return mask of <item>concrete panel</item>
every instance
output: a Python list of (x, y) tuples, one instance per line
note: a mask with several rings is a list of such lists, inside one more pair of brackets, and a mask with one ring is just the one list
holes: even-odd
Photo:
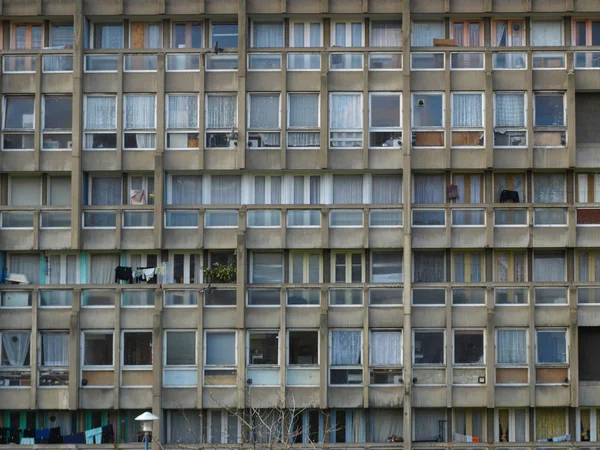
[(83, 409), (113, 409), (116, 392), (113, 387), (108, 388), (79, 388), (79, 402), (78, 406)]
[(451, 149), (451, 167), (454, 169), (486, 169), (486, 155), (484, 149)]
[(170, 93), (183, 92), (188, 93), (197, 90), (198, 82), (200, 76), (200, 72), (186, 72), (184, 73), (170, 72), (165, 73), (165, 89), (166, 93)]
[(493, 154), (493, 164), (495, 169), (525, 169), (530, 168), (528, 160), (528, 149), (501, 149), (495, 148)]
[(443, 148), (429, 149), (420, 148), (412, 150), (412, 160), (411, 164), (413, 169), (444, 169), (448, 168), (446, 162), (446, 149)]
[(115, 318), (116, 312), (114, 308), (82, 308), (80, 312), (80, 329), (84, 330), (87, 329), (113, 329), (115, 326)]
[(575, 73), (575, 87), (577, 91), (596, 91), (600, 90), (600, 77), (597, 76), (597, 72), (594, 70), (576, 70)]
[(125, 409), (152, 409), (152, 388), (125, 388), (121, 387), (119, 391), (119, 407)]
[(47, 329), (45, 330), (68, 329), (70, 326), (70, 320), (71, 308), (38, 308), (38, 329), (42, 330)]
[(247, 240), (246, 245), (248, 249), (279, 249), (285, 247), (285, 242), (283, 242), (280, 228), (266, 228), (262, 229), (258, 228), (252, 228), (247, 230)]
[(529, 247), (530, 232), (530, 228), (525, 226), (521, 227), (494, 227), (494, 247), (513, 248)]
[(124, 14), (152, 15), (156, 15), (161, 13), (159, 9), (159, 2), (152, 2), (145, 0), (123, 0), (123, 4)]
[(204, 248), (209, 249), (233, 249), (237, 247), (237, 235), (238, 231), (236, 227), (233, 229), (204, 229)]
[(487, 325), (487, 306), (452, 306), (452, 327), (459, 327), (467, 328), (471, 327), (481, 327), (485, 328)]
[(204, 308), (203, 315), (203, 324), (204, 328), (236, 328), (236, 319), (237, 315), (235, 306), (231, 308)]
[(438, 228), (412, 228), (412, 240), (413, 248), (442, 248), (447, 246), (446, 235), (446, 229), (445, 227)]
[(122, 171), (154, 171), (154, 165), (155, 151), (122, 151)]
[(151, 229), (123, 229), (121, 232), (121, 248), (125, 250), (128, 249), (154, 249), (154, 228)]
[(525, 12), (525, 4), (520, 0), (492, 0), (492, 8), (494, 12), (509, 12), (513, 13), (518, 12)]
[(2, 242), (2, 250), (34, 250), (34, 234), (33, 230), (4, 230), (0, 230), (0, 242)]
[(412, 311), (412, 324), (413, 328), (446, 328), (446, 312), (445, 307), (423, 307), (413, 306)]
[(153, 325), (153, 321), (154, 307), (144, 308), (131, 308), (123, 307), (120, 309), (121, 319), (120, 324), (122, 329), (151, 329)]
[[(446, 386), (413, 386), (413, 398), (412, 407), (429, 407), (431, 408), (440, 407), (447, 408), (447, 396), (448, 394)], [(415, 372), (415, 376), (418, 377)]]
[(395, 0), (369, 0), (369, 13), (398, 13), (402, 12), (402, 3)]
[(403, 170), (403, 157), (401, 149), (389, 150), (382, 149), (378, 150), (369, 150), (369, 169), (392, 169)]
[(527, 70), (503, 70), (501, 71), (492, 71), (492, 78), (494, 91), (503, 90), (507, 90), (511, 91), (518, 90), (526, 90), (528, 85), (527, 80)]
[(368, 232), (369, 244), (370, 248), (403, 248), (404, 244), (404, 236), (401, 228), (384, 229), (380, 228), (369, 228)]
[(2, 90), (3, 94), (11, 94), (13, 93), (18, 94), (31, 93), (31, 94), (35, 93), (35, 74), (22, 74), (11, 74), (2, 76)]
[(330, 149), (329, 154), (329, 168), (333, 170), (358, 169), (363, 169), (363, 149), (351, 150), (334, 150)]
[(53, 387), (55, 388), (47, 389), (40, 388), (36, 391), (37, 397), (37, 406), (39, 409), (54, 410), (65, 410), (69, 408), (69, 392), (67, 387)]
[(238, 80), (237, 71), (230, 72), (205, 72), (205, 92), (237, 92), (238, 88)]
[(574, 11), (581, 12), (586, 11), (590, 12), (594, 12), (597, 11), (599, 5), (598, 0), (574, 0)]
[(275, 387), (265, 387), (251, 386), (247, 395), (247, 404), (252, 406), (252, 408), (277, 408), (280, 404), (280, 395), (279, 386)]
[(286, 394), (285, 399), (287, 408), (319, 408), (319, 387), (288, 387), (286, 390)]
[(27, 388), (2, 388), (0, 391), (0, 404), (5, 405), (9, 405), (16, 409), (29, 410), (30, 408), (31, 389)]
[[(224, 408), (233, 409), (237, 409), (238, 405), (238, 397), (237, 399), (238, 392), (236, 387), (232, 388), (219, 388), (215, 389), (209, 388), (203, 388), (202, 403), (202, 408), (216, 408), (220, 409)], [(195, 393), (191, 396), (195, 395)]]
[(461, 70), (457, 71), (451, 71), (450, 74), (451, 91), (480, 91), (485, 90), (485, 70), (480, 70), (478, 71), (474, 70), (464, 71)]
[(329, 387), (327, 391), (328, 398), (327, 405), (330, 408), (362, 408), (364, 404), (363, 397), (363, 386), (359, 387)]
[(578, 392), (579, 390), (579, 406), (596, 406), (600, 405), (600, 383), (591, 381), (579, 381)]
[(411, 89), (413, 92), (418, 91), (439, 91), (444, 89), (445, 83), (445, 71), (411, 71)]
[(568, 244), (568, 227), (533, 227), (533, 247), (549, 247), (553, 248), (560, 247), (566, 247)]
[(329, 83), (329, 91), (341, 91), (345, 92), (350, 91), (363, 91), (364, 85), (364, 75), (362, 71), (351, 72), (337, 71), (329, 72), (328, 79)]
[(110, 249), (116, 249), (116, 229), (81, 229), (81, 247), (86, 250), (95, 249), (101, 250)]
[(533, 164), (535, 168), (549, 169), (560, 168), (569, 168), (568, 155), (567, 148), (534, 148), (533, 153)]
[(307, 228), (303, 229), (299, 228), (288, 228), (286, 231), (286, 239), (285, 248), (301, 249), (315, 249), (322, 248), (322, 237), (321, 228)]
[(34, 160), (34, 152), (25, 152), (17, 151), (13, 152), (9, 151), (3, 151), (0, 161), (0, 167), (2, 171), (10, 172), (27, 171), (35, 171)]
[(0, 327), (4, 330), (32, 330), (32, 312), (31, 308), (25, 309), (9, 309), (3, 308), (2, 314), (0, 314)]
[(404, 311), (403, 307), (400, 306), (396, 307), (369, 307), (369, 326), (375, 328), (385, 328), (402, 327), (404, 323)]
[(565, 11), (565, 5), (563, 5), (559, 2), (549, 2), (546, 0), (531, 0), (532, 10), (536, 12), (561, 12)]
[(246, 152), (246, 168), (249, 169), (274, 170), (281, 170), (281, 149), (270, 150), (252, 150), (248, 149)]
[(320, 149), (309, 150), (289, 149), (286, 153), (286, 160), (287, 168), (291, 170), (320, 169), (321, 167)]
[(71, 172), (71, 167), (72, 155), (70, 151), (41, 151), (40, 154), (40, 171), (49, 172)]
[(70, 73), (54, 73), (50, 74), (42, 74), (41, 79), (41, 93), (50, 93), (54, 94), (59, 93), (73, 93), (73, 75)]
[(47, 15), (53, 15), (58, 16), (60, 15), (64, 16), (69, 15), (73, 15), (74, 3), (76, 3), (72, 0), (42, 0), (42, 14)]
[(536, 70), (532, 71), (533, 90), (562, 90), (567, 89), (567, 72), (564, 70)]
[[(401, 71), (370, 71), (368, 81), (369, 91), (401, 91), (403, 88), (403, 78), (401, 75)], [(368, 64), (368, 61), (364, 62)]]
[(162, 403), (162, 407), (166, 409), (197, 409), (197, 390), (196, 386), (191, 388), (163, 388), (161, 397)]
[(456, 367), (452, 369), (453, 371), (453, 385), (458, 385), (480, 385), (476, 387), (485, 387), (479, 384), (479, 377), (486, 377), (486, 382), (491, 380), (487, 380), (485, 368), (456, 368)]
[(528, 407), (530, 404), (530, 386), (495, 386), (495, 407)]
[(451, 0), (450, 5), (450, 11), (454, 13), (456, 12), (465, 13), (481, 13), (486, 12), (484, 9), (484, 3), (480, 0)]
[(529, 325), (528, 304), (523, 306), (497, 306), (494, 311), (495, 325), (498, 327), (528, 327)]
[(578, 325), (583, 327), (588, 326), (600, 326), (600, 309), (595, 305), (578, 305), (577, 309), (578, 315)]
[(116, 93), (118, 89), (118, 77), (116, 73), (83, 73), (83, 87), (84, 93)]
[[(174, 328), (185, 329), (198, 329), (198, 314), (196, 308), (164, 308), (162, 315), (163, 325), (163, 329), (170, 329)], [(219, 313), (224, 310), (218, 309)], [(228, 316), (225, 312), (223, 316)]]
[(416, 385), (446, 385), (446, 368), (420, 368), (417, 366), (413, 368), (413, 377), (417, 380), (412, 382)]
[(280, 92), (282, 89), (282, 77), (280, 72), (248, 72), (246, 77), (247, 83), (246, 88), (248, 92)]
[[(320, 71), (304, 71), (300, 72), (287, 72), (286, 75), (287, 78), (286, 83), (287, 91), (292, 92), (296, 91), (301, 92), (315, 92), (320, 90), (321, 80), (321, 75)], [(294, 1), (294, 4), (299, 3)]]
[(453, 386), (452, 391), (452, 407), (485, 407), (487, 404), (487, 386)]
[(478, 248), (485, 247), (487, 243), (487, 231), (485, 226), (480, 227), (470, 227), (466, 228), (454, 227), (451, 228), (451, 244), (453, 248)]
[(123, 73), (123, 93), (155, 93), (157, 90), (157, 73)]
[(535, 407), (563, 407), (570, 406), (571, 398), (571, 391), (570, 386), (566, 385), (536, 385), (535, 392)]
[(55, 250), (70, 249), (71, 245), (71, 233), (70, 229), (68, 230), (40, 230), (39, 235), (39, 246), (40, 250)]
[(411, 0), (410, 4), (411, 6), (411, 13), (441, 13), (445, 12), (445, 0), (433, 0), (425, 2), (421, 0)]
[(535, 324), (539, 327), (568, 327), (570, 324), (569, 313), (569, 309), (567, 305), (562, 306), (535, 306)]
[(373, 408), (377, 407), (386, 408), (403, 408), (404, 392), (403, 386), (370, 386), (368, 394), (369, 398), (369, 407)]
[(117, 151), (81, 151), (81, 163), (83, 171), (112, 171), (119, 170), (119, 163), (117, 159)]
[(247, 0), (247, 11), (249, 14), (264, 13), (281, 13), (281, 4), (280, 0)]
[(364, 319), (364, 307), (358, 306), (343, 307), (329, 306), (328, 323), (329, 328), (362, 328)]
[(339, 248), (344, 249), (363, 248), (363, 229), (359, 228), (353, 229), (330, 228), (329, 233), (329, 248), (335, 249)]
[[(163, 152), (165, 171), (182, 170), (202, 170), (202, 164), (203, 152), (197, 151), (171, 150)], [(219, 155), (221, 159), (227, 161), (230, 151), (225, 151), (223, 152), (219, 151)]]
[(272, 328), (279, 329), (281, 314), (280, 307), (247, 307), (245, 310), (245, 326), (248, 328)]
[(600, 241), (600, 227), (576, 227), (576, 247), (593, 247), (597, 246)]
[(357, 14), (363, 12), (362, 7), (362, 0), (329, 0), (329, 12), (334, 13), (353, 13)]
[(286, 307), (286, 328), (318, 328), (320, 324), (320, 318), (321, 312), (319, 307)]
[(579, 167), (584, 167), (595, 168), (600, 166), (600, 144), (585, 144), (577, 143), (576, 154), (576, 165)]
[(163, 234), (163, 248), (174, 249), (187, 249), (200, 248), (200, 240), (198, 234), (198, 230), (194, 229), (164, 229)]
[(205, 12), (208, 14), (236, 14), (238, 10), (238, 5), (240, 3), (236, 0), (205, 0)]

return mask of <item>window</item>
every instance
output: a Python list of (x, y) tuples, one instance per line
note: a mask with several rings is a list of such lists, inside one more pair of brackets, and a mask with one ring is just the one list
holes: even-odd
[(378, 409), (370, 408), (370, 421), (371, 425), (369, 442), (376, 442), (380, 443), (387, 442), (390, 437), (397, 437), (399, 438), (404, 436), (403, 429), (403, 409)]
[(562, 93), (544, 93), (536, 92), (534, 95), (534, 126), (541, 127), (562, 127), (566, 125), (566, 117), (564, 100), (566, 96)]
[(453, 201), (457, 204), (479, 204), (484, 202), (484, 196), (483, 192), (484, 188), (483, 175), (479, 174), (453, 174), (452, 177), (453, 185), (457, 186), (457, 191), (458, 197)]
[(83, 367), (92, 368), (111, 368), (114, 366), (113, 343), (113, 331), (83, 331)]
[(357, 330), (346, 329), (344, 330), (330, 330), (330, 356), (329, 385), (359, 385), (363, 384), (363, 376), (362, 363), (363, 359), (362, 350), (362, 330)]
[(37, 176), (11, 176), (9, 178), (9, 187), (8, 204), (11, 206), (34, 206), (41, 205), (42, 201), (41, 186), (41, 178)]
[(414, 185), (414, 199), (413, 203), (418, 204), (443, 204), (446, 200), (445, 190), (446, 182), (444, 174), (420, 174), (416, 173), (413, 175)]
[(330, 93), (330, 105), (329, 118), (330, 130), (329, 143), (330, 147), (342, 149), (363, 148), (363, 116), (362, 93)]
[(202, 259), (202, 255), (198, 254), (170, 252), (167, 267), (168, 278), (172, 283), (181, 284), (198, 284), (202, 282), (202, 270), (203, 266)]
[(124, 125), (124, 149), (136, 149), (140, 150), (147, 149), (154, 149), (156, 146), (156, 97), (153, 95), (124, 95), (124, 112), (125, 116)]
[(153, 347), (152, 342), (152, 332), (140, 331), (125, 331), (123, 334), (123, 352), (122, 356), (123, 360), (123, 366), (126, 367), (132, 366), (136, 367), (141, 366), (152, 366), (153, 355), (152, 352)]
[(331, 45), (339, 47), (363, 47), (363, 22), (341, 22), (337, 21), (332, 23), (331, 32)]
[(400, 368), (402, 364), (402, 333), (398, 330), (371, 330), (369, 343), (370, 369), (370, 384), (374, 385), (385, 384), (402, 384), (402, 371)]
[(114, 283), (115, 268), (120, 265), (120, 255), (116, 254), (92, 254), (90, 257), (89, 282), (91, 284), (109, 284)]
[(576, 188), (575, 200), (579, 203), (600, 203), (600, 174), (584, 174), (578, 173), (575, 174)]
[(499, 47), (520, 47), (525, 45), (524, 32), (525, 28), (523, 20), (492, 20), (492, 45)]
[(415, 408), (413, 416), (413, 442), (446, 442), (447, 436), (448, 421), (446, 415), (446, 409), (428, 408)]
[(162, 47), (161, 40), (162, 42), (161, 36), (162, 32), (160, 23), (146, 22), (138, 22), (132, 21), (130, 24), (130, 48), (135, 49), (156, 49)]
[(363, 203), (363, 175), (333, 175), (333, 204), (359, 204)]
[(206, 148), (237, 148), (237, 133), (234, 132), (237, 128), (237, 96), (224, 94), (223, 95), (209, 94), (206, 97)]
[[(31, 365), (30, 360), (30, 331), (5, 331), (0, 334), (2, 341), (1, 349), (0, 366), (4, 369), (22, 367), (28, 367)], [(13, 387), (13, 381), (11, 378), (8, 385)], [(20, 384), (16, 384), (18, 387)]]
[(273, 148), (280, 148), (281, 113), (280, 94), (249, 94), (248, 123), (248, 149)]
[(167, 149), (199, 149), (198, 118), (198, 95), (167, 95)]
[[(314, 366), (319, 364), (319, 332), (316, 330), (288, 330), (288, 347), (287, 354), (289, 366)], [(290, 384), (288, 379), (288, 385)]]
[(34, 150), (34, 137), (33, 133), (34, 125), (34, 96), (4, 96), (3, 139), (2, 149), (18, 151), (23, 150)]
[(401, 93), (369, 93), (369, 148), (400, 148), (402, 145), (402, 123), (401, 116), (402, 106)]
[(205, 337), (204, 385), (207, 386), (237, 386), (237, 357), (236, 336), (235, 332), (207, 331)]
[(495, 275), (495, 281), (503, 283), (508, 282), (526, 282), (526, 252), (517, 250), (513, 251), (494, 251), (495, 259), (494, 269)]
[(122, 205), (122, 196), (121, 189), (122, 181), (120, 177), (90, 176), (88, 204), (93, 205)]
[(202, 204), (202, 176), (198, 175), (177, 175), (169, 174), (168, 179), (166, 196), (167, 200), (167, 205), (198, 205)]
[(250, 197), (249, 202), (251, 204), (258, 204), (262, 205), (267, 204), (281, 204), (282, 202), (281, 198), (282, 184), (281, 176), (251, 176), (250, 179), (254, 181), (254, 189), (249, 192)]
[(337, 283), (362, 283), (364, 278), (363, 267), (363, 261), (364, 255), (360, 252), (336, 252), (332, 252), (332, 282)]
[(532, 20), (530, 25), (531, 27), (531, 46), (542, 46), (546, 47), (551, 46), (563, 46), (564, 35), (563, 30), (563, 24), (562, 20)]
[(116, 150), (116, 111), (117, 107), (116, 102), (116, 96), (93, 96), (89, 95), (85, 97), (85, 120), (84, 149), (91, 150)]
[(248, 331), (247, 363), (249, 365), (279, 365), (279, 331)]
[(589, 19), (587, 20), (577, 19), (573, 21), (573, 45), (580, 46), (595, 46), (600, 45), (600, 21)]
[(211, 47), (214, 47), (218, 43), (219, 48), (238, 48), (238, 27), (237, 23), (225, 24), (227, 23), (212, 23), (211, 32)]
[(523, 147), (527, 145), (526, 115), (526, 111), (525, 93), (519, 92), (496, 92), (494, 95), (494, 145), (498, 147)]
[(289, 34), (290, 47), (322, 47), (322, 37), (321, 22), (291, 22)]
[(482, 22), (478, 20), (474, 21), (472, 20), (466, 21), (452, 21), (450, 31), (451, 29), (451, 38), (455, 40), (458, 47), (478, 47), (483, 45), (483, 29)]
[(485, 261), (483, 252), (453, 252), (453, 266), (452, 270), (453, 274), (453, 281), (461, 283), (468, 282), (476, 283), (484, 281), (484, 261)]
[(237, 413), (227, 410), (215, 409), (217, 410), (206, 410), (206, 442), (213, 444), (221, 444), (242, 443), (242, 431), (241, 420)]
[(535, 434), (534, 439), (540, 441), (552, 440), (554, 438), (562, 437), (564, 441), (567, 437), (568, 429), (568, 416), (564, 408), (535, 408)]
[(252, 21), (252, 36), (251, 47), (258, 48), (269, 48), (284, 47), (284, 27), (282, 22), (268, 22)]
[(290, 252), (290, 283), (318, 283), (322, 282), (321, 256), (321, 252)]
[(412, 93), (412, 111), (413, 145), (416, 147), (437, 147), (444, 146), (444, 94), (440, 93)]
[(468, 441), (477, 442), (485, 442), (486, 414), (485, 409), (471, 408), (453, 408), (454, 418), (453, 426), (454, 424), (453, 441), (456, 442)]
[[(494, 202), (506, 203), (510, 201), (514, 203), (524, 202), (524, 204), (527, 200), (525, 193), (525, 183), (526, 175), (522, 173), (499, 173), (494, 174), (495, 192)], [(512, 198), (508, 198), (506, 194), (502, 196), (502, 191), (511, 191), (516, 192), (517, 196), (512, 195)]]
[(240, 204), (241, 180), (239, 176), (219, 175), (220, 176), (212, 175), (210, 181), (210, 201), (209, 203), (213, 205)]
[(411, 46), (416, 47), (434, 47), (434, 39), (444, 39), (445, 35), (444, 26), (444, 22), (413, 22), (412, 25)]
[[(202, 437), (202, 420), (203, 415), (201, 410), (189, 410), (180, 409), (176, 410), (165, 410), (165, 420), (168, 420), (169, 426), (165, 427), (167, 432), (167, 442), (170, 444), (201, 444), (203, 440)], [(221, 411), (216, 411), (215, 415), (217, 412), (220, 416)]]
[(301, 411), (296, 411), (291, 418), (290, 443), (301, 443), (310, 444), (318, 442), (323, 442), (323, 434), (321, 417), (323, 417), (318, 410), (305, 409)]
[(115, 22), (109, 23), (93, 23), (91, 27), (92, 35), (92, 48), (97, 49), (116, 49), (123, 48), (124, 44), (123, 29), (123, 24)]
[(388, 21), (371, 21), (370, 26), (370, 47), (401, 47), (402, 43), (401, 40), (402, 36), (401, 31), (401, 21), (394, 21), (390, 20)]
[(180, 23), (174, 23), (172, 27), (171, 48), (202, 48), (202, 40), (203, 30), (202, 23), (194, 22), (184, 22)]
[(577, 254), (577, 281), (582, 282), (591, 282), (600, 281), (600, 252), (596, 251), (579, 251)]
[(251, 258), (250, 277), (251, 283), (283, 283), (284, 279), (283, 266), (283, 253), (252, 252), (250, 256)]
[(78, 276), (78, 259), (76, 254), (54, 253), (50, 253), (46, 258), (47, 267), (46, 268), (46, 284), (64, 285), (65, 284), (77, 284), (79, 279)]
[(128, 205), (154, 205), (154, 176), (133, 175), (129, 175), (129, 192)]
[(495, 442), (525, 442), (529, 441), (528, 435), (529, 421), (528, 409), (514, 409), (499, 409), (495, 410), (496, 423), (495, 424)]
[(419, 282), (429, 283), (436, 282), (446, 282), (445, 251), (414, 251), (413, 254), (413, 281), (418, 283)]
[(321, 177), (318, 175), (294, 175), (292, 182), (292, 198), (290, 203), (295, 204), (321, 204)]
[(402, 203), (402, 177), (395, 175), (372, 175), (371, 198), (371, 204), (393, 204), (398, 205)]
[(459, 93), (453, 92), (451, 97), (452, 105), (452, 147), (480, 147), (484, 145), (484, 141), (483, 118), (485, 113), (483, 105), (483, 93)]
[(454, 364), (459, 365), (480, 365), (485, 364), (485, 355), (484, 330), (454, 330)]
[(533, 275), (533, 280), (537, 282), (553, 282), (566, 281), (566, 270), (565, 255), (563, 251), (548, 252), (540, 252), (536, 251), (534, 254)]
[(597, 408), (579, 408), (576, 412), (577, 422), (576, 429), (578, 431), (575, 437), (577, 442), (597, 442), (600, 428), (600, 414)]
[(291, 148), (316, 148), (320, 147), (320, 99), (319, 94), (307, 93), (288, 94), (288, 124), (287, 145)]
[(402, 252), (376, 251), (371, 253), (371, 283), (403, 283), (403, 256)]
[(40, 255), (31, 253), (10, 253), (8, 256), (8, 274), (21, 274), (26, 276), (29, 283), (32, 284), (40, 284)]
[[(66, 370), (68, 381), (69, 353), (69, 332), (43, 331), (40, 334), (40, 350), (38, 354), (38, 361), (40, 366), (40, 386), (44, 386), (49, 385), (52, 377), (52, 373), (46, 375), (47, 371), (42, 368), (56, 368), (55, 374), (57, 372), (62, 375), (55, 375), (55, 382), (57, 381), (62, 385), (63, 378), (62, 374)], [(43, 381), (48, 380), (48, 384)]]
[(196, 331), (178, 330), (165, 330), (165, 343), (163, 385), (166, 387), (189, 387), (196, 386), (198, 378), (197, 369), (197, 338)]
[(527, 329), (496, 329), (496, 364), (499, 366), (512, 366), (527, 365), (528, 361), (528, 352)]
[(566, 177), (564, 173), (534, 173), (534, 203), (562, 203), (566, 202)]
[(43, 121), (42, 125), (43, 131), (43, 150), (54, 150), (71, 149), (72, 145), (71, 129), (72, 129), (72, 96), (43, 96)]
[(44, 45), (44, 25), (41, 23), (14, 23), (12, 26), (12, 30), (11, 49), (41, 49)]
[(536, 358), (537, 364), (568, 364), (567, 331), (563, 329), (537, 329), (536, 332), (537, 345)]
[(71, 205), (71, 180), (70, 176), (48, 176), (47, 191), (47, 204), (53, 206), (64, 206)]
[(437, 330), (417, 329), (413, 331), (414, 335), (413, 352), (413, 364), (420, 365), (445, 364), (445, 330)]

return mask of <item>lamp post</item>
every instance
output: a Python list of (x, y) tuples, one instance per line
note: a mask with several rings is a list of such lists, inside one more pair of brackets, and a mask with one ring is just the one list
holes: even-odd
[(142, 422), (142, 430), (144, 433), (145, 450), (148, 450), (149, 444), (149, 435), (152, 431), (154, 421), (159, 420), (159, 417), (149, 412), (145, 412), (134, 419), (141, 422)]

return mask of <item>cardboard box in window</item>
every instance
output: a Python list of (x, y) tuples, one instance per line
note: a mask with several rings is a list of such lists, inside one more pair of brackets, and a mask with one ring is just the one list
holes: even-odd
[(443, 47), (456, 46), (456, 40), (454, 39), (443, 39), (435, 38), (434, 37), (433, 42), (434, 47)]

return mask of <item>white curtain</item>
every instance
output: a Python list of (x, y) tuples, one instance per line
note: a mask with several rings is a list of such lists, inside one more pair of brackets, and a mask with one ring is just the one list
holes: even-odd
[(318, 94), (291, 94), (289, 97), (289, 128), (316, 128), (320, 125), (318, 124), (319, 98)]
[(283, 255), (278, 252), (254, 252), (252, 256), (252, 283), (279, 283), (283, 282)]
[(253, 48), (266, 48), (283, 47), (284, 43), (283, 34), (283, 24), (280, 22), (253, 22)]
[(198, 205), (202, 204), (202, 177), (199, 175), (171, 175), (171, 195), (169, 204), (182, 205)]
[(161, 29), (160, 24), (156, 23), (152, 23), (147, 25), (147, 33), (146, 48), (160, 48), (160, 35)]
[(539, 203), (563, 203), (565, 200), (565, 174), (548, 174), (536, 173), (534, 180), (534, 202)]
[(445, 203), (445, 178), (443, 174), (414, 174), (414, 203), (419, 204), (438, 204)]
[(373, 21), (371, 24), (371, 38), (370, 47), (401, 47), (401, 22), (397, 21)]
[(511, 190), (518, 192), (520, 202), (525, 202), (524, 189), (524, 175), (520, 174), (513, 174), (509, 175), (505, 174), (497, 174), (496, 177), (497, 190), (498, 196), (497, 200), (499, 200), (501, 192), (504, 190), (509, 190), (509, 179), (512, 179), (512, 186)]
[(86, 99), (86, 109), (85, 126), (87, 130), (112, 130), (116, 129), (116, 96), (88, 96)]
[(414, 282), (445, 282), (445, 252), (428, 252), (416, 251), (414, 254)]
[(168, 100), (168, 121), (167, 128), (174, 129), (190, 129), (198, 127), (198, 97), (195, 95), (169, 95)]
[(250, 115), (249, 128), (254, 129), (278, 129), (280, 125), (279, 102), (279, 94), (252, 94), (250, 97)]
[(433, 47), (433, 39), (444, 38), (445, 34), (444, 26), (444, 22), (413, 22), (412, 27), (412, 34), (411, 39), (413, 47)]
[(373, 331), (371, 334), (371, 356), (370, 365), (391, 365), (395, 366), (401, 364), (401, 360), (400, 356), (401, 352), (401, 331)]
[(470, 128), (474, 127), (478, 128), (483, 126), (482, 108), (483, 102), (483, 98), (482, 94), (464, 94), (452, 93), (452, 127), (463, 127)]
[(17, 366), (21, 367), (25, 365), (26, 360), (29, 353), (30, 341), (30, 332), (2, 332), (2, 337), (4, 352), (11, 366)]
[(529, 419), (528, 417), (527, 410), (519, 409), (514, 410), (515, 417), (515, 421), (514, 442), (527, 442), (526, 432), (527, 426), (526, 424)]
[(330, 130), (362, 130), (363, 126), (362, 115), (362, 94), (331, 94), (330, 117)]
[[(47, 428), (60, 428), (60, 432), (62, 436), (66, 436), (72, 433), (72, 411), (51, 411), (46, 414), (47, 418), (48, 416)], [(54, 418), (54, 420), (51, 419)]]
[(564, 252), (548, 252), (544, 253), (537, 253), (534, 257), (534, 281), (551, 282), (556, 281), (558, 282), (565, 281), (565, 257)]
[(110, 23), (106, 24), (99, 23), (94, 25), (94, 48), (99, 49), (97, 48), (105, 49), (114, 48), (114, 49), (123, 47), (123, 26), (121, 23), (111, 24)]
[(365, 417), (364, 415), (365, 411), (361, 409), (353, 409), (352, 412), (352, 430), (351, 438), (350, 442), (355, 443), (361, 443), (365, 441), (363, 430), (365, 429)]
[(402, 180), (401, 176), (393, 175), (373, 175), (372, 180), (372, 204), (400, 204), (401, 200)]
[(439, 438), (445, 439), (446, 435), (447, 426), (445, 410), (443, 409), (416, 408), (414, 411), (414, 424), (415, 434), (412, 441), (435, 441)]
[(498, 364), (527, 364), (527, 349), (526, 338), (527, 334), (525, 330), (497, 330), (497, 360)]
[(586, 174), (579, 174), (578, 177), (578, 188), (577, 193), (578, 191), (578, 196), (577, 201), (581, 203), (587, 203), (588, 201), (588, 175)]
[(206, 365), (213, 366), (221, 366), (226, 365), (231, 366), (235, 365), (236, 358), (235, 355), (235, 333), (207, 333), (206, 338)]
[(167, 443), (176, 444), (197, 444), (202, 442), (201, 435), (201, 412), (198, 410), (171, 410), (169, 418), (170, 420), (170, 435)]
[(509, 254), (504, 252), (497, 254), (497, 282), (507, 282), (511, 281), (518, 282), (524, 282), (525, 262), (525, 257), (524, 253), (516, 252), (513, 255), (514, 265), (513, 263), (514, 280), (509, 280)]
[(506, 32), (507, 28), (507, 22), (505, 21), (497, 21), (495, 22), (496, 30), (496, 39), (495, 41), (497, 46), (501, 46), (503, 47), (507, 46), (507, 36)]
[(28, 206), (41, 205), (41, 180), (39, 176), (28, 177), (12, 176), (9, 178), (10, 182), (10, 206)]
[(211, 178), (211, 193), (210, 204), (240, 204), (240, 196), (241, 182), (239, 176), (217, 176), (213, 175)]
[(525, 109), (524, 105), (525, 99), (525, 95), (521, 93), (495, 93), (495, 127), (525, 127)]
[(362, 343), (360, 331), (344, 331), (336, 330), (331, 332), (332, 346), (331, 365), (361, 365), (361, 351)]
[(97, 254), (95, 255), (91, 255), (90, 274), (90, 284), (109, 284), (114, 283), (115, 278), (115, 268), (120, 264), (120, 259), (118, 254)]
[(30, 284), (40, 284), (40, 256), (35, 254), (10, 254), (9, 261), (9, 272), (17, 274), (25, 274)]
[(44, 366), (56, 367), (69, 366), (69, 333), (42, 333), (43, 358)]
[(230, 129), (237, 126), (236, 120), (237, 114), (237, 100), (236, 96), (230, 95), (210, 95), (207, 97), (206, 120), (206, 129)]
[(156, 97), (152, 95), (125, 95), (125, 112), (126, 110), (125, 125), (125, 129), (152, 129), (156, 128), (156, 122), (155, 105)]
[(455, 282), (465, 282), (465, 253), (456, 253), (454, 256), (454, 278)]
[(334, 175), (333, 180), (333, 204), (361, 204), (363, 196), (363, 179), (362, 175)]
[[(482, 282), (481, 271), (481, 253), (473, 252), (467, 255), (463, 253), (454, 253), (454, 277), (456, 282)], [(465, 259), (469, 257), (470, 267), (469, 280), (466, 279), (466, 270)]]
[(562, 46), (563, 39), (562, 24), (561, 20), (531, 20), (531, 46)]
[(91, 180), (92, 185), (91, 200), (91, 205), (119, 205), (122, 203), (121, 186), (121, 178), (113, 177), (93, 177)]
[(71, 204), (71, 180), (70, 176), (60, 176), (56, 177), (50, 177), (49, 180), (50, 187), (49, 190), (49, 204), (53, 206), (59, 205), (64, 206)]
[(44, 71), (48, 72), (59, 71), (73, 71), (73, 57), (69, 55), (44, 55), (43, 60), (44, 67)]
[(371, 442), (386, 442), (391, 436), (403, 437), (403, 411), (400, 409), (371, 409), (371, 422), (372, 426), (371, 430), (372, 436)]
[(589, 272), (589, 260), (590, 252), (580, 252), (578, 256), (578, 281), (582, 282), (586, 282), (590, 281)]
[(294, 37), (293, 47), (321, 47), (321, 23), (309, 23), (309, 31), (308, 42), (305, 35), (305, 23), (294, 23), (293, 31)]

